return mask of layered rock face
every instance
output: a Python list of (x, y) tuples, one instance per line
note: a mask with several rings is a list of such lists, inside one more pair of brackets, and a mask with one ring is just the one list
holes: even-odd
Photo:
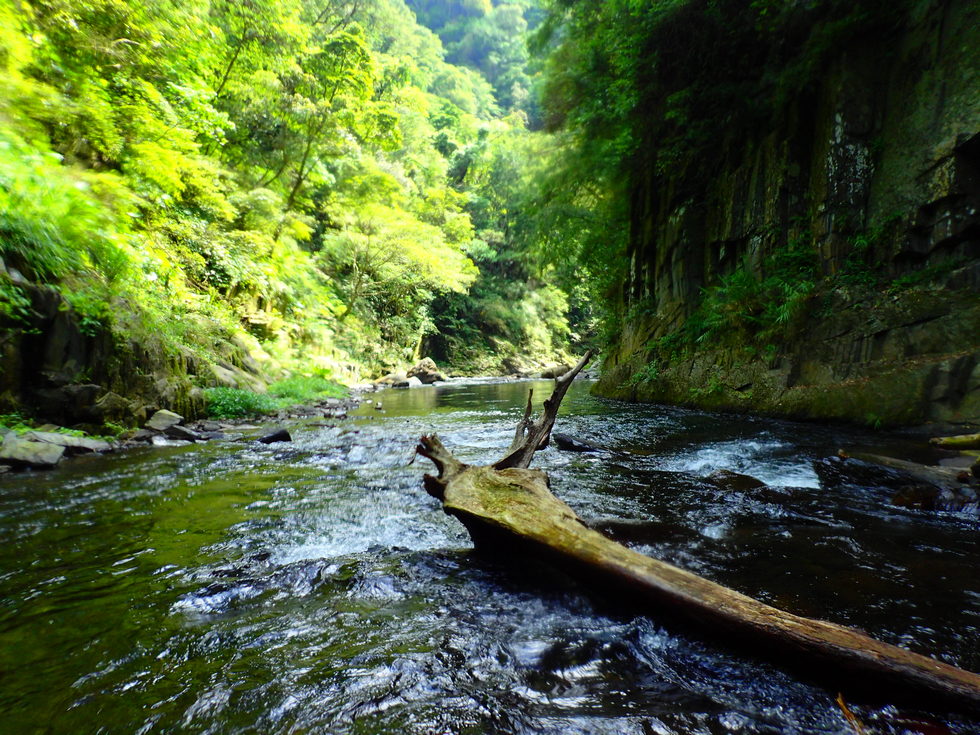
[[(980, 6), (964, 0), (938, 4), (891, 37), (857, 42), (840, 55), (812, 92), (800, 94), (777, 120), (748, 140), (726, 140), (714, 177), (697, 182), (648, 171), (638, 172), (632, 202), (630, 272), (622, 293), (626, 310), (633, 310), (608, 358), (597, 392), (608, 396), (885, 425), (931, 422), (980, 423)], [(823, 274), (822, 290), (807, 307), (802, 324), (764, 345), (726, 344), (723, 339), (667, 356), (657, 342), (679, 328), (698, 306), (702, 292), (743, 263), (763, 278), (767, 256), (794, 240), (810, 246)], [(872, 289), (835, 278), (854, 261), (856, 248), (876, 281)]]

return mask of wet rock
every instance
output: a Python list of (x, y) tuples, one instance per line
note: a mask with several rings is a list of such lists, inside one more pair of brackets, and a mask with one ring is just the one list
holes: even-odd
[(206, 440), (218, 440), (225, 439), (229, 438), (229, 435), (221, 431), (205, 431), (200, 433), (201, 437)]
[(374, 382), (374, 386), (388, 386), (405, 381), (408, 377), (406, 373), (392, 372), (381, 377)]
[(7, 464), (15, 467), (42, 468), (55, 467), (65, 454), (65, 447), (45, 442), (27, 440), (14, 434), (8, 434), (0, 447), (0, 463)]
[(765, 483), (751, 476), (734, 472), (726, 469), (719, 469), (709, 474), (705, 479), (709, 482), (723, 489), (739, 492), (766, 487)]
[(603, 448), (578, 439), (567, 434), (557, 432), (553, 432), (551, 438), (558, 449), (565, 451), (579, 452), (583, 453), (590, 452), (601, 452), (606, 451)]
[(2, 475), (12, 471), (12, 467), (8, 465), (0, 465), (0, 475)]
[(287, 429), (280, 429), (258, 439), (259, 442), (267, 444), (282, 442), (289, 442), (293, 440)]
[(856, 459), (844, 457), (827, 457), (813, 462), (813, 467), (820, 481), (821, 486), (825, 488), (838, 488), (844, 486), (882, 487), (898, 490), (916, 483), (908, 474)]
[(67, 455), (74, 455), (88, 453), (98, 453), (110, 451), (113, 447), (107, 442), (87, 437), (82, 437), (59, 433), (36, 431), (32, 431), (25, 434), (23, 438), (27, 440), (46, 443), (62, 447)]
[(392, 386), (395, 388), (409, 388), (422, 387), (424, 383), (417, 377), (413, 376), (408, 378), (407, 380), (396, 383)]
[(150, 429), (163, 432), (171, 427), (179, 424), (184, 420), (182, 416), (167, 410), (158, 410), (147, 422), (144, 428)]
[(203, 432), (217, 432), (225, 428), (223, 424), (213, 421), (201, 421), (196, 425), (196, 429)]
[(174, 425), (167, 428), (164, 432), (167, 437), (174, 439), (190, 441), (206, 441), (205, 437), (201, 434), (187, 427), (178, 425)]
[(154, 430), (143, 429), (138, 430), (128, 437), (128, 441), (145, 442), (151, 442), (154, 437), (159, 435)]
[(977, 512), (978, 501), (976, 492), (969, 488), (963, 488), (956, 490), (948, 488), (940, 488), (924, 484), (917, 484), (900, 489), (892, 498), (891, 503), (897, 506), (921, 510), (962, 512), (967, 511)]

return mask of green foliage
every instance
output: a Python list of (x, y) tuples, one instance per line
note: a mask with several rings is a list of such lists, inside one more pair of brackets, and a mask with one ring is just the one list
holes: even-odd
[(957, 269), (965, 263), (965, 258), (952, 257), (943, 259), (919, 269), (895, 278), (888, 286), (887, 293), (895, 294), (904, 290), (921, 286), (937, 280)]
[(656, 381), (660, 373), (661, 367), (659, 361), (655, 358), (644, 365), (632, 375), (626, 383), (627, 388)]
[(719, 283), (703, 290), (702, 299), (698, 307), (688, 318), (681, 329), (662, 338), (657, 345), (659, 353), (672, 354), (685, 347), (711, 346), (721, 343), (748, 345), (771, 343), (789, 335), (802, 318), (820, 279), (817, 256), (809, 242), (809, 237), (805, 235), (776, 251), (764, 260), (760, 269), (755, 269), (750, 262), (743, 262), (732, 272), (721, 277)]
[(212, 418), (242, 418), (256, 416), (275, 411), (278, 407), (277, 401), (270, 396), (247, 390), (225, 387), (205, 388), (207, 415)]
[[(304, 364), (334, 366), (410, 359), (420, 339), (433, 329), (432, 303), (445, 294), (463, 294), (479, 275), (470, 254), (487, 249), (472, 224), (468, 193), (449, 177), (451, 158), (472, 145), (499, 109), (493, 93), (526, 94), (523, 11), (473, 4), (474, 19), (493, 14), (491, 45), (478, 47), (474, 28), (465, 53), (485, 57), (506, 44), (509, 55), (491, 84), (477, 71), (448, 63), (438, 36), (418, 25), (402, 0), (347, 4), (273, 0), (130, 4), (117, 0), (42, 0), (29, 4), (0, 0), (0, 254), (6, 267), (62, 291), (87, 336), (105, 332), (202, 365), (222, 360), (232, 339), (292, 360), (304, 349)], [(30, 305), (22, 288), (0, 273), (0, 319), (25, 321)], [(523, 129), (522, 119), (494, 124)]]
[(0, 414), (0, 428), (22, 434), (33, 429), (34, 427), (30, 420), (25, 418), (21, 413), (16, 413)]
[(346, 396), (348, 390), (336, 382), (321, 375), (295, 375), (269, 385), (267, 393), (263, 394), (248, 390), (224, 387), (205, 388), (207, 415), (212, 418), (222, 419), (254, 417), (270, 413), (289, 406), (318, 401), (328, 398), (334, 398)]
[(309, 401), (327, 398), (338, 398), (347, 395), (347, 390), (336, 382), (326, 377), (314, 375), (312, 376), (297, 375), (271, 384), (268, 390), (270, 395), (276, 398), (289, 400), (297, 404)]

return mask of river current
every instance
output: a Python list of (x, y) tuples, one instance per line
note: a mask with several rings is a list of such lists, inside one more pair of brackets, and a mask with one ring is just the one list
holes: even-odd
[[(436, 431), (464, 462), (492, 462), (509, 443), (529, 388), (547, 396), (549, 382), (466, 382), (375, 394), (346, 422), (302, 421), (289, 425), (294, 442), (267, 446), (248, 440), (137, 450), (69, 461), (53, 472), (0, 476), (0, 733), (303, 733), (358, 734), (526, 733), (585, 734), (855, 733), (833, 689), (724, 645), (717, 637), (618, 605), (533, 561), (522, 564), (474, 553), (467, 534), (420, 486), (429, 462), (411, 459), (418, 435)], [(854, 430), (606, 401), (588, 395), (589, 382), (578, 381), (565, 399), (556, 429), (615, 451), (590, 454), (543, 450), (533, 464), (551, 473), (553, 490), (584, 518), (638, 549), (793, 612), (859, 627), (875, 637), (980, 672), (980, 522), (976, 515), (896, 508), (878, 487), (821, 488), (811, 462), (846, 447), (917, 458), (921, 441)], [(980, 734), (980, 719), (859, 699), (845, 704), (867, 733)], [(702, 479), (714, 469), (730, 469), (763, 479), (767, 489), (726, 491)]]

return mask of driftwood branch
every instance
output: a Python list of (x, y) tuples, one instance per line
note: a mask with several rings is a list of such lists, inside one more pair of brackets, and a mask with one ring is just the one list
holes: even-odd
[(531, 409), (531, 394), (529, 393), (528, 402), (523, 420), (519, 423), (515, 437), (508, 455), (493, 465), (494, 469), (500, 470), (510, 468), (528, 468), (536, 451), (544, 448), (548, 445), (559, 407), (571, 383), (592, 358), (593, 354), (590, 349), (570, 371), (555, 379), (555, 385), (552, 395), (544, 402), (542, 415), (535, 423), (529, 424)]
[(519, 427), (514, 445), (503, 460), (491, 466), (466, 465), (455, 458), (435, 436), (422, 436), (416, 451), (434, 462), (439, 475), (425, 475), (425, 488), (442, 502), (445, 511), (459, 519), (467, 528), (477, 545), (499, 552), (517, 552), (524, 559), (528, 553), (560, 563), (603, 587), (616, 587), (657, 611), (671, 611), (733, 642), (749, 642), (758, 655), (780, 658), (823, 678), (837, 690), (843, 681), (887, 694), (935, 706), (937, 699), (971, 709), (980, 709), (980, 679), (978, 675), (892, 645), (877, 641), (862, 633), (834, 623), (805, 618), (778, 609), (682, 569), (638, 553), (585, 526), (572, 509), (550, 492), (547, 474), (527, 468), (535, 451), (546, 441), (569, 383), (588, 361), (589, 354), (572, 371), (559, 378), (539, 420), (529, 425), (529, 409)]

